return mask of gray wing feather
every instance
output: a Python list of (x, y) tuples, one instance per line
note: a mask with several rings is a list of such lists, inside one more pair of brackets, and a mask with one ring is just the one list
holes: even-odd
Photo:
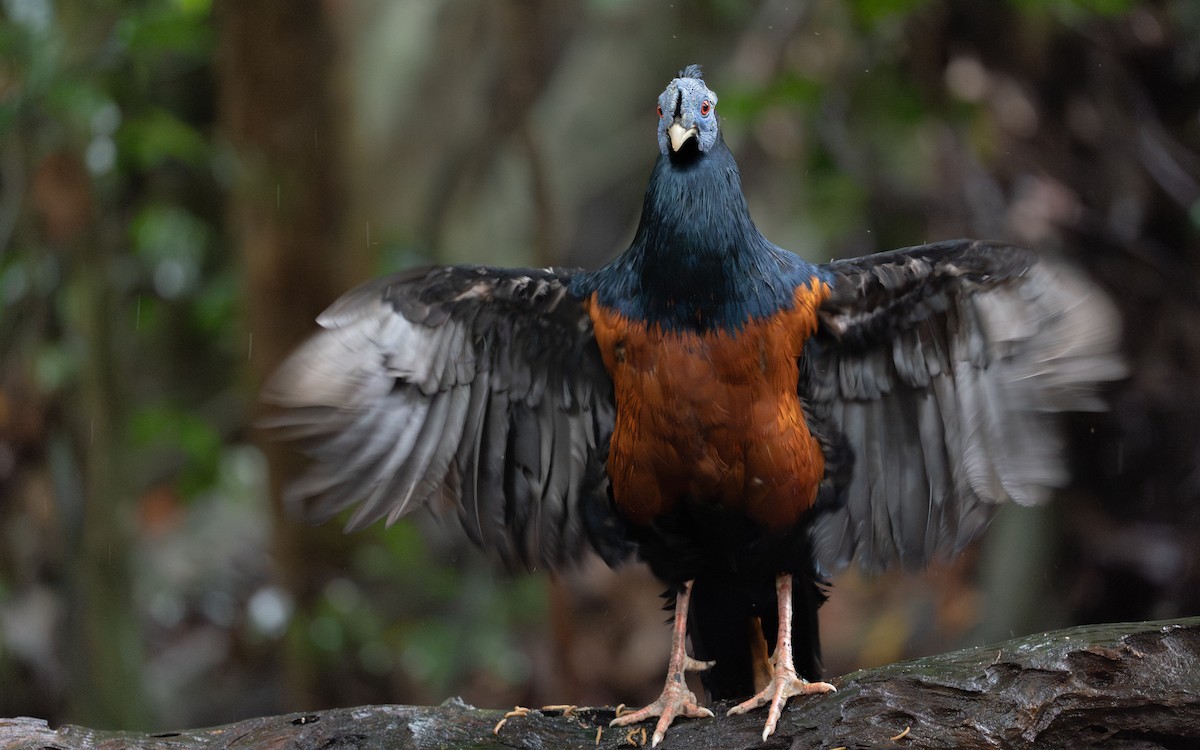
[(613, 422), (612, 386), (602, 364), (584, 305), (566, 289), (573, 270), (505, 270), (465, 266), (407, 272), (368, 283), (342, 297), (318, 319), (324, 329), (294, 352), (264, 389), (264, 398), (282, 408), (272, 423), (314, 459), (309, 471), (289, 488), (286, 499), (317, 521), (354, 506), (347, 528), (352, 531), (386, 517), (388, 524), (420, 507), (454, 506), (468, 536), (509, 564), (556, 566), (572, 560), (590, 546), (612, 561), (628, 552), (610, 499), (604, 466)]
[(936, 555), (955, 552), (984, 529), (996, 504), (1011, 500), (1024, 504), (1039, 503), (1067, 480), (1058, 412), (1102, 409), (1100, 386), (1126, 372), (1118, 350), (1120, 323), (1111, 302), (1079, 273), (1047, 262), (1021, 248), (957, 240), (828, 264), (834, 290), (820, 312), (820, 327), (805, 350), (807, 379), (800, 386), (815, 424), (838, 435), (849, 449), (852, 465), (843, 486), (833, 488), (835, 500), (821, 505), (810, 531), (819, 561), (828, 570), (841, 569), (856, 557), (864, 567), (878, 569), (896, 562), (912, 567), (923, 565)]

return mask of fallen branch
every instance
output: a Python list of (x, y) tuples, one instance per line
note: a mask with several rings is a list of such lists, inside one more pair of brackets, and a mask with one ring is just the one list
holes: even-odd
[[(764, 743), (761, 739), (762, 711), (744, 716), (682, 721), (670, 729), (663, 749), (798, 748), (1128, 747), (1147, 748), (1200, 747), (1200, 617), (1183, 620), (1074, 628), (853, 673), (835, 681), (839, 692), (795, 701), (786, 711), (776, 734)], [(371, 706), (257, 718), (208, 729), (150, 734), (96, 731), (69, 725), (52, 730), (41, 720), (23, 718), (0, 721), (0, 750), (103, 748), (143, 750), (285, 747), (310, 748), (626, 748), (647, 743), (651, 727), (608, 729), (614, 711), (609, 708), (543, 711), (508, 719), (496, 734), (492, 731), (504, 714), (451, 701), (439, 707)]]

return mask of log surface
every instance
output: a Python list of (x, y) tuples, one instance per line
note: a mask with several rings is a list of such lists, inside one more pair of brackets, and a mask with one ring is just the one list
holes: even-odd
[[(717, 718), (677, 722), (660, 747), (670, 749), (871, 748), (1200, 748), (1200, 617), (1162, 622), (1078, 627), (852, 673), (834, 681), (837, 693), (792, 700), (775, 734), (764, 743), (760, 737), (765, 711), (727, 718), (717, 706)], [(493, 732), (504, 711), (473, 708), (453, 699), (438, 707), (379, 705), (254, 718), (219, 727), (148, 734), (102, 731), (67, 725), (55, 729), (35, 718), (0, 719), (0, 750), (206, 750), (218, 748), (407, 748), (614, 749), (647, 745), (653, 725), (609, 729), (613, 708), (534, 712), (507, 720), (498, 733)]]

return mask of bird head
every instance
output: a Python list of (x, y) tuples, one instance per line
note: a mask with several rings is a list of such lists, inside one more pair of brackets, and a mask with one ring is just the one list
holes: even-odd
[(718, 119), (715, 111), (717, 97), (703, 82), (699, 65), (688, 65), (668, 86), (658, 99), (658, 137), (661, 153), (667, 156), (684, 153), (685, 149), (695, 149), (704, 154), (717, 142), (719, 135)]

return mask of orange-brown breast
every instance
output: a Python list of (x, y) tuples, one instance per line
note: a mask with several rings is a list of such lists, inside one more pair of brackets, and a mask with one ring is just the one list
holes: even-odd
[(629, 520), (642, 525), (671, 510), (680, 501), (723, 504), (772, 529), (785, 529), (813, 504), (824, 469), (823, 453), (808, 428), (797, 391), (798, 361), (804, 342), (816, 328), (816, 309), (829, 293), (828, 285), (817, 281), (796, 290), (793, 307), (764, 320), (752, 321), (737, 331), (679, 332), (632, 320), (599, 304), (594, 294), (588, 307), (605, 365), (614, 382), (617, 412), (607, 465), (616, 503)]

